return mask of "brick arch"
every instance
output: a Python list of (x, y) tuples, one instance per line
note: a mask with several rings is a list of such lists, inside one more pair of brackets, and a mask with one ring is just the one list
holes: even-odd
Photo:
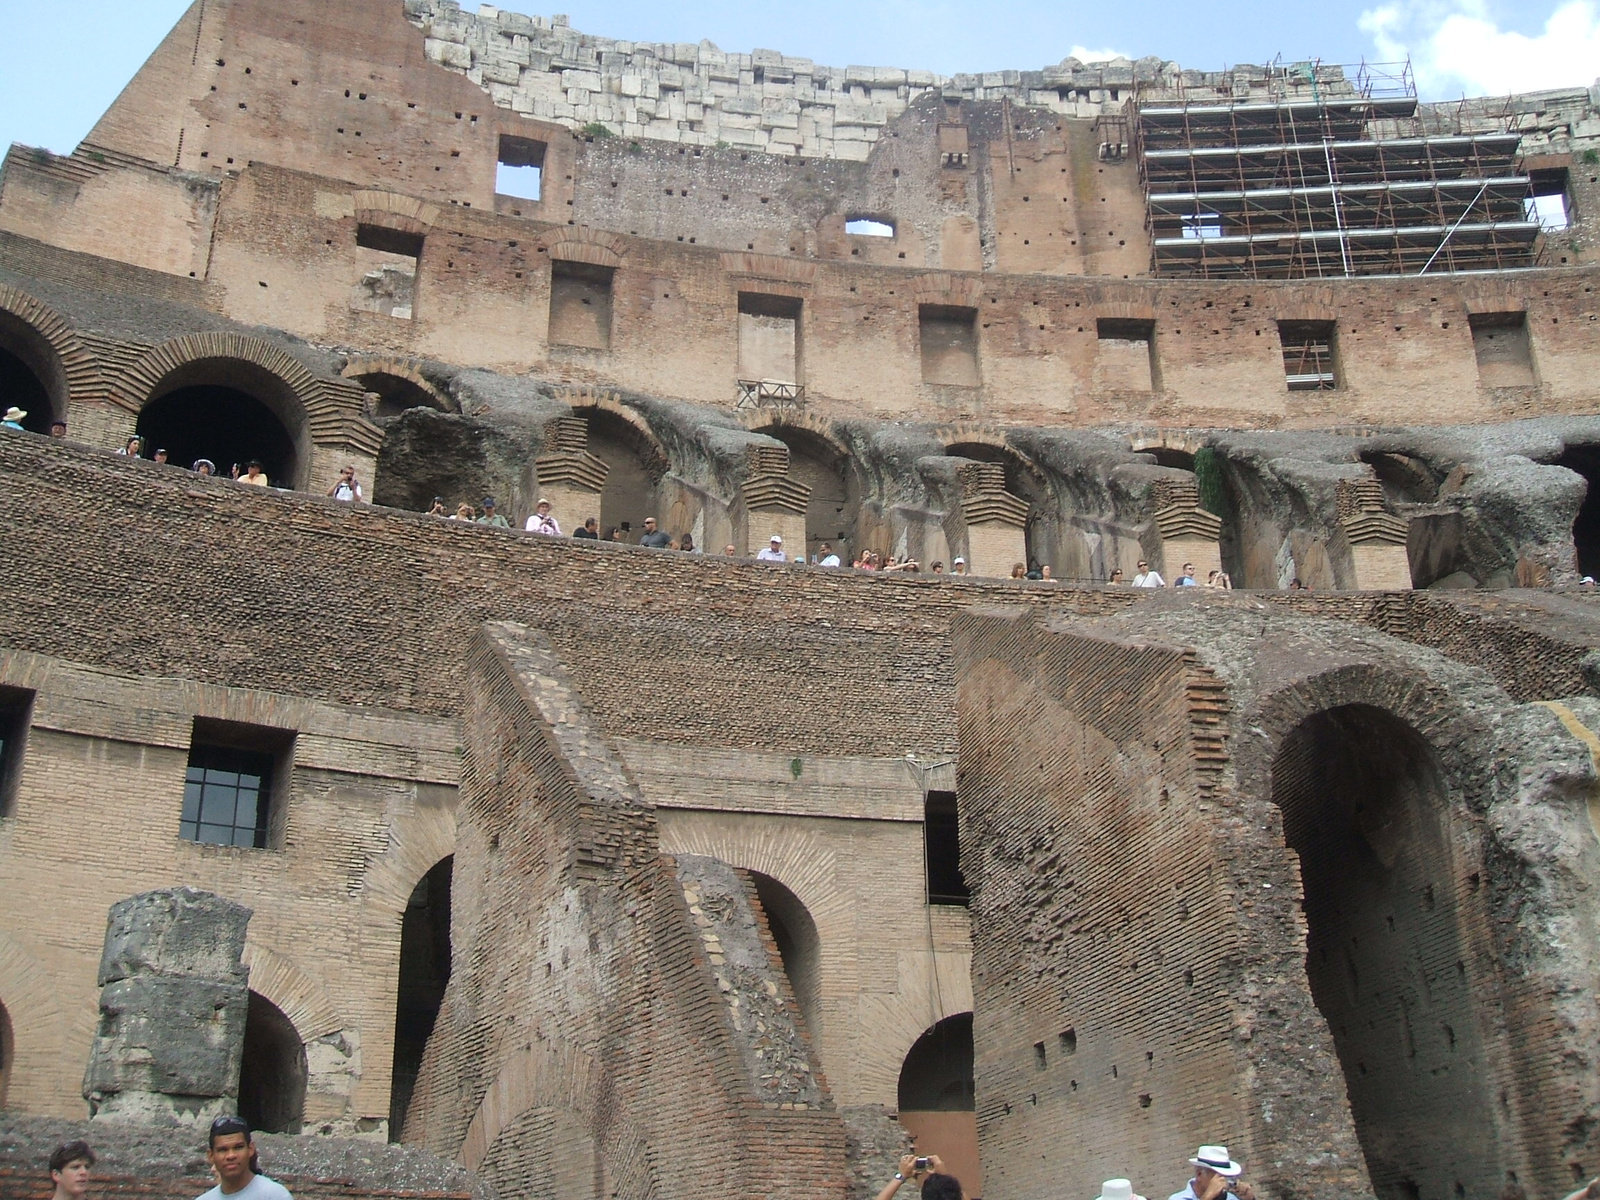
[(361, 190), (351, 195), (355, 218), (362, 223), (377, 225), (410, 233), (425, 234), (438, 223), (443, 211), (438, 205), (398, 193), (376, 190)]
[(186, 334), (155, 347), (125, 369), (111, 385), (118, 402), (138, 413), (153, 399), (162, 382), (189, 365), (210, 361), (243, 363), (264, 371), (286, 389), (280, 401), (287, 398), (286, 424), (302, 424), (311, 444), (337, 445), (376, 455), (382, 439), (382, 430), (364, 417), (364, 390), (352, 382), (320, 378), (280, 347), (260, 337), (231, 331)]
[(1129, 435), (1129, 448), (1135, 452), (1142, 452), (1155, 449), (1168, 449), (1181, 451), (1192, 456), (1210, 445), (1209, 438), (1197, 431), (1189, 429), (1172, 429), (1157, 428), (1137, 431)]
[(454, 398), (427, 379), (412, 363), (400, 358), (365, 356), (351, 359), (340, 373), (343, 378), (359, 381), (358, 377), (375, 374), (387, 375), (402, 379), (414, 385), (430, 396), (442, 412), (459, 412), (459, 404)]
[(892, 1108), (897, 1107), (900, 1074), (905, 1060), (918, 1039), (938, 1021), (973, 1011), (974, 1002), (971, 986), (971, 951), (949, 951), (918, 955), (910, 976), (901, 973), (898, 992), (864, 994), (859, 1019), (873, 1029), (873, 1037), (857, 1042), (854, 1082), (855, 1094)]
[(4, 1005), (12, 1027), (12, 1059), (8, 1070), (6, 1104), (14, 1108), (42, 1110), (49, 1104), (48, 1081), (55, 1077), (68, 1051), (68, 1020), (60, 1005), (57, 986), (42, 963), (15, 940), (0, 930), (0, 1004)]
[(960, 275), (937, 272), (920, 277), (914, 282), (911, 290), (913, 301), (918, 304), (946, 305), (956, 307), (978, 308), (983, 296), (983, 282), (980, 278), (967, 274)]
[(289, 957), (263, 944), (252, 936), (247, 938), (241, 961), (250, 969), (249, 988), (274, 1004), (293, 1025), (303, 1044), (348, 1028), (321, 983)]
[(575, 416), (583, 416), (585, 410), (598, 410), (612, 415), (630, 427), (638, 439), (636, 449), (647, 472), (657, 484), (671, 469), (671, 458), (664, 444), (642, 414), (624, 403), (618, 393), (579, 387), (563, 389), (558, 395), (559, 399), (570, 405)]
[(993, 427), (971, 423), (940, 426), (935, 432), (946, 452), (954, 445), (969, 444), (989, 446), (1004, 453), (1007, 458), (1017, 463), (1040, 488), (1048, 486), (1048, 478), (1044, 470), (1029, 456), (1019, 450), (1009, 442), (1004, 432)]
[(813, 435), (827, 446), (838, 459), (854, 462), (854, 456), (847, 445), (838, 438), (829, 419), (809, 412), (796, 411), (774, 416), (771, 411), (747, 411), (738, 414), (748, 431), (778, 437), (771, 431), (785, 428), (802, 430)]
[[(581, 1048), (563, 1039), (544, 1039), (515, 1051), (504, 1061), (478, 1105), (457, 1152), (457, 1161), (470, 1171), (478, 1168), (503, 1129), (528, 1110), (543, 1107), (561, 1107), (579, 1115), (590, 1130), (599, 1127), (597, 1104), (605, 1092), (599, 1063)], [(608, 1119), (617, 1114), (608, 1111)]]
[(540, 249), (553, 261), (557, 260), (579, 262), (615, 269), (621, 266), (628, 249), (628, 242), (620, 235), (582, 226), (554, 231), (541, 240)]
[[(55, 379), (41, 378), (41, 383), (53, 393), (51, 399), (59, 419), (67, 419), (71, 406), (88, 399), (98, 399), (105, 394), (104, 380), (98, 362), (65, 319), (52, 307), (23, 291), (9, 285), (0, 284), (0, 330), (4, 329), (6, 317), (10, 317), (47, 348), (54, 361), (46, 365)], [(38, 372), (38, 368), (31, 363), (30, 368)]]

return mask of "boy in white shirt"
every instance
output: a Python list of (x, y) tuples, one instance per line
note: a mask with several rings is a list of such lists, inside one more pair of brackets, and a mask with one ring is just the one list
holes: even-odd
[(210, 1126), (207, 1160), (218, 1180), (218, 1185), (202, 1195), (198, 1200), (222, 1200), (226, 1197), (236, 1200), (292, 1200), (291, 1194), (280, 1184), (259, 1173), (259, 1162), (253, 1144), (249, 1125), (239, 1117), (230, 1115), (216, 1118)]

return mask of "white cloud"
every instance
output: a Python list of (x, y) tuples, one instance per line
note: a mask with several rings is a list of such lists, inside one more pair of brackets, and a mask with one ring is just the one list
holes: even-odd
[(1418, 85), (1424, 97), (1440, 98), (1454, 94), (1491, 95), (1590, 85), (1600, 70), (1600, 15), (1593, 0), (1567, 0), (1552, 11), (1541, 32), (1532, 36), (1499, 27), (1483, 0), (1395, 0), (1362, 13), (1357, 24), (1373, 41), (1379, 57), (1393, 61), (1411, 56)]
[(1130, 57), (1115, 49), (1092, 49), (1079, 45), (1073, 45), (1067, 57), (1077, 58), (1081, 63), (1092, 64), (1106, 62), (1117, 58)]

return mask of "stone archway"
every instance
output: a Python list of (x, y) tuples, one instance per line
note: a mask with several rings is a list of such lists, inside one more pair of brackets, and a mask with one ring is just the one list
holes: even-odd
[(293, 1022), (279, 1007), (253, 989), (249, 995), (239, 1086), (239, 1114), (256, 1130), (273, 1133), (299, 1133), (305, 1112), (308, 1071), (305, 1046)]
[(1282, 813), (1285, 842), (1299, 856), (1306, 935), (1306, 971), (1313, 1000), (1329, 1028), (1343, 1072), (1355, 1129), (1373, 1187), (1382, 1200), (1414, 1200), (1419, 1196), (1494, 1198), (1507, 1175), (1495, 1107), (1495, 1070), (1480, 1030), (1481, 997), (1476, 996), (1472, 923), (1477, 874), (1462, 869), (1450, 818), (1450, 786), (1437, 751), (1414, 726), (1382, 707), (1357, 701), (1305, 714), (1281, 741), (1271, 767), (1271, 797)]
[(810, 488), (806, 517), (806, 551), (808, 558), (826, 541), (846, 564), (859, 546), (859, 522), (863, 488), (859, 472), (845, 447), (827, 434), (798, 423), (779, 421), (752, 428), (754, 432), (782, 441), (790, 451), (789, 476)]
[(751, 875), (785, 972), (814, 1046), (820, 1034), (821, 942), (815, 921), (802, 901), (786, 886), (771, 876), (752, 870)]
[(396, 1002), (389, 1127), (390, 1141), (403, 1141), (405, 1121), (427, 1044), (440, 1010), (451, 971), (450, 915), (454, 855), (442, 859), (418, 881), (401, 919), (401, 935)]
[(965, 1012), (941, 1019), (919, 1037), (905, 1057), (900, 1074), (898, 1100), (900, 1121), (914, 1140), (918, 1155), (939, 1155), (949, 1173), (961, 1180), (968, 1195), (982, 1194), (982, 1175), (979, 1161), (974, 1079), (973, 1013)]
[(616, 404), (586, 403), (580, 398), (574, 400), (573, 416), (588, 420), (588, 452), (606, 463), (608, 470), (601, 494), (598, 514), (602, 537), (611, 529), (624, 529), (626, 541), (637, 542), (646, 517), (655, 516), (665, 524), (666, 516), (658, 512), (661, 503), (660, 484), (669, 469), (665, 449), (640, 417)]
[(29, 414), (22, 424), (32, 432), (47, 433), (55, 420), (67, 420), (72, 403), (98, 391), (99, 373), (93, 359), (66, 321), (48, 306), (16, 288), (0, 284), (0, 403), (0, 408), (20, 407)]

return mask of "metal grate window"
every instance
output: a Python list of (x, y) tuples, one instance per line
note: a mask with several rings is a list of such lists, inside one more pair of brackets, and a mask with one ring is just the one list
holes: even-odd
[(193, 745), (187, 770), (181, 828), (182, 837), (205, 844), (264, 849), (268, 844), (271, 782), (273, 755), (223, 746)]

